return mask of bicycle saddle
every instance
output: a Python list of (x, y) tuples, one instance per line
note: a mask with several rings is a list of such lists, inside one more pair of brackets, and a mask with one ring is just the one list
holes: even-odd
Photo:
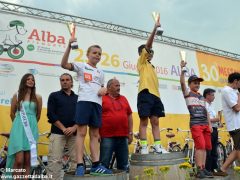
[(0, 133), (0, 135), (5, 136), (3, 137), (9, 138), (10, 137), (10, 133)]

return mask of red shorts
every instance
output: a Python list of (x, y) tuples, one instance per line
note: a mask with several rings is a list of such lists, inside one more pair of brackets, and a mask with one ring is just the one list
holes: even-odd
[(211, 140), (211, 134), (210, 129), (208, 125), (195, 125), (191, 127), (192, 138), (193, 138), (196, 150), (197, 149), (203, 149), (210, 150), (212, 149)]

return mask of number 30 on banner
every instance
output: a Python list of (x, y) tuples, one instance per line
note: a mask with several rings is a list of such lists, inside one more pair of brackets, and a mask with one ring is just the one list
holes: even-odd
[(218, 81), (219, 79), (219, 73), (217, 67), (215, 65), (211, 65), (209, 68), (206, 64), (201, 64), (200, 68), (201, 66), (201, 68), (203, 79), (206, 81)]

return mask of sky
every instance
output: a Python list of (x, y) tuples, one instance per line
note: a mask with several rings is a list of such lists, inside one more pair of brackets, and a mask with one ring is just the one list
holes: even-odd
[(240, 0), (160, 0), (2, 0), (8, 2), (38, 8), (52, 11), (65, 13), (82, 17), (129, 27), (151, 32), (154, 24), (151, 14), (154, 11), (160, 12), (161, 20), (161, 24), (164, 30), (164, 35), (167, 36), (192, 42), (227, 51), (240, 54), (240, 25), (239, 21), (240, 17), (240, 13), (239, 9), (240, 5)]

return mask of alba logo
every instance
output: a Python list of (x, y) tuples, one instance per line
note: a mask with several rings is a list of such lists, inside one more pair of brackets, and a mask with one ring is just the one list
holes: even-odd
[(13, 71), (14, 69), (14, 67), (10, 64), (0, 64), (0, 73), (9, 73)]
[(61, 45), (65, 44), (65, 38), (63, 36), (59, 36), (52, 34), (50, 33), (52, 32), (47, 31), (43, 31), (43, 30), (39, 32), (37, 29), (33, 29), (33, 30), (28, 38), (28, 40), (33, 40), (40, 41), (48, 43), (54, 43), (61, 44)]

